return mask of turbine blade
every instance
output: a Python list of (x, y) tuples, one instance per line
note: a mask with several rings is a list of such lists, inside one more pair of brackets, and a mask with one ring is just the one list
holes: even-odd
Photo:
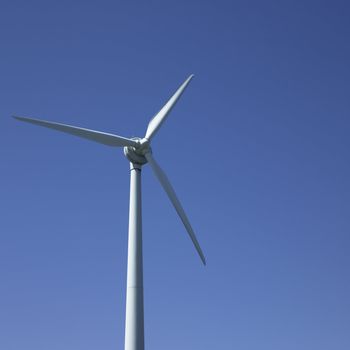
[(56, 130), (90, 140), (110, 146), (114, 147), (131, 146), (138, 147), (138, 143), (133, 140), (112, 134), (96, 131), (64, 124), (25, 117), (13, 116), (16, 119), (25, 122), (45, 127)]
[(151, 120), (149, 123), (146, 133), (145, 138), (146, 138), (150, 140), (154, 135), (160, 127), (165, 120), (167, 116), (174, 106), (186, 88), (193, 77), (195, 75), (191, 74), (187, 79), (178, 89), (174, 94), (162, 108)]
[(155, 174), (169, 198), (178, 214), (186, 229), (200, 257), (204, 265), (206, 264), (206, 260), (191, 225), (185, 212), (169, 180), (164, 172), (157, 163), (153, 157), (151, 153), (146, 153), (145, 156), (147, 160)]

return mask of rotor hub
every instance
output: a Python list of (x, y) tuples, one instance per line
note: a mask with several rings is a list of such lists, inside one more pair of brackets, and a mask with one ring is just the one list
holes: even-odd
[(137, 147), (129, 146), (125, 146), (124, 149), (124, 153), (128, 160), (133, 163), (143, 165), (147, 163), (147, 160), (145, 156), (146, 153), (152, 153), (152, 149), (151, 149), (149, 140), (145, 138), (142, 139), (138, 137), (135, 137), (131, 139), (135, 141), (139, 144), (138, 145)]

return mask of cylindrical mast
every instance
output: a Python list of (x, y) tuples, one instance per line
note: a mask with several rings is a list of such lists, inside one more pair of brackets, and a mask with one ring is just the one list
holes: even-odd
[(142, 226), (141, 203), (141, 165), (130, 163), (130, 196), (129, 219), (128, 250), (127, 284), (126, 303), (125, 345), (125, 350), (144, 350), (144, 317), (143, 294), (143, 274), (142, 241)]

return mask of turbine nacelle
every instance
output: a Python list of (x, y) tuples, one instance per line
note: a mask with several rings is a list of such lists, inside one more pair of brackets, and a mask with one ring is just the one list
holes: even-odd
[(124, 149), (124, 153), (127, 158), (131, 163), (135, 163), (141, 165), (145, 165), (148, 161), (145, 156), (145, 154), (150, 153), (152, 153), (152, 150), (150, 146), (150, 142), (147, 138), (143, 138), (135, 137), (131, 139), (137, 142), (137, 145), (133, 146), (125, 146)]

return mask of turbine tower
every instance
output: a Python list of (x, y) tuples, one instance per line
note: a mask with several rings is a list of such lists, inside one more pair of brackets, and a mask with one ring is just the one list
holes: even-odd
[(143, 269), (142, 246), (142, 222), (141, 199), (141, 172), (142, 166), (148, 163), (165, 191), (184, 225), (188, 234), (204, 265), (206, 264), (206, 260), (187, 216), (167, 176), (155, 160), (152, 154), (152, 150), (150, 146), (151, 141), (186, 88), (193, 77), (192, 74), (178, 89), (174, 94), (156, 115), (150, 121), (144, 137), (126, 138), (113, 134), (42, 120), (18, 116), (14, 116), (15, 119), (67, 133), (83, 138), (114, 147), (124, 147), (124, 154), (130, 162), (130, 196), (129, 219), (128, 246), (127, 279), (126, 308), (125, 335), (125, 350), (144, 350), (144, 324), (143, 291)]

